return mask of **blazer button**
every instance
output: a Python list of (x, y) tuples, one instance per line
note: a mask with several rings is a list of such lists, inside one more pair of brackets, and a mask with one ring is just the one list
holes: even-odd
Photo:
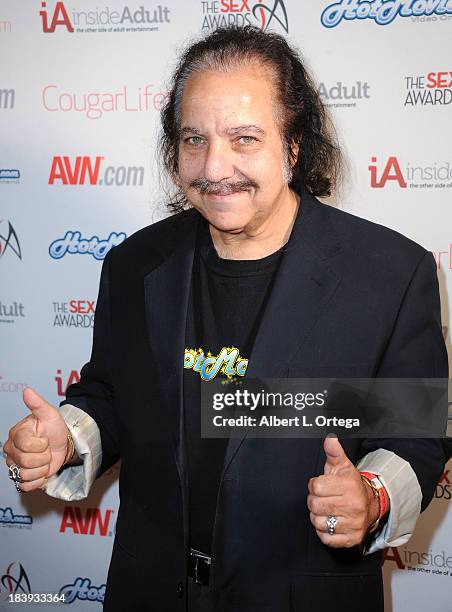
[(182, 598), (184, 589), (182, 581), (177, 584), (176, 591), (178, 598)]

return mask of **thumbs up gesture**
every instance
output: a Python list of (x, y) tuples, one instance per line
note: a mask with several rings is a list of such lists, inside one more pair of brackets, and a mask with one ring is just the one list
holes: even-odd
[[(379, 513), (379, 505), (370, 488), (362, 481), (360, 473), (346, 455), (338, 439), (334, 437), (327, 437), (324, 441), (324, 449), (326, 460), (324, 467), (324, 474), (310, 479), (308, 485), (309, 493), (307, 499), (307, 504), (310, 511), (310, 520), (315, 529), (318, 536), (323, 543), (334, 548), (351, 547), (361, 543), (369, 528), (377, 520)], [(333, 536), (328, 533), (327, 519), (330, 515), (338, 519)]]
[(42, 487), (46, 479), (56, 473), (63, 464), (67, 450), (67, 436), (68, 430), (64, 420), (58, 411), (31, 388), (27, 386), (23, 393), (23, 401), (31, 413), (11, 428), (8, 439), (4, 445), (4, 450), (7, 455), (6, 462), (8, 467), (14, 464), (20, 468), (20, 482), (19, 486), (22, 491), (30, 491)]

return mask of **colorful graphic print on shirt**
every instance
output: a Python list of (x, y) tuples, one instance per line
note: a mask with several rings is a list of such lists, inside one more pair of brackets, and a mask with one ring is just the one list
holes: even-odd
[(229, 378), (236, 376), (244, 376), (248, 365), (248, 360), (240, 356), (239, 348), (233, 347), (223, 347), (217, 355), (213, 355), (209, 352), (205, 353), (202, 348), (195, 349), (189, 348), (185, 348), (184, 361), (184, 369), (192, 369), (200, 374), (202, 380), (209, 381), (215, 378), (219, 372)]

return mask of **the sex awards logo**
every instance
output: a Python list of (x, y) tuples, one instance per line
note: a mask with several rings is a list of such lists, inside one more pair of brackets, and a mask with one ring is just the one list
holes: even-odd
[(96, 7), (89, 10), (74, 10), (68, 11), (65, 2), (61, 1), (54, 2), (43, 1), (39, 12), (43, 33), (53, 33), (60, 31), (71, 33), (106, 33), (129, 32), (158, 31), (161, 24), (170, 23), (170, 9), (166, 6), (159, 4), (158, 5), (133, 7), (126, 5), (116, 10), (108, 6), (102, 9)]
[(95, 300), (88, 300), (73, 299), (63, 302), (52, 302), (53, 312), (53, 327), (92, 328), (94, 324), (95, 306)]
[(397, 17), (408, 18), (412, 21), (421, 22), (443, 20), (449, 20), (452, 16), (452, 0), (372, 0), (368, 1), (358, 0), (342, 0), (327, 6), (323, 11), (320, 19), (323, 26), (329, 28), (333, 28), (345, 21), (352, 21), (373, 20), (376, 25), (386, 26), (392, 23)]
[(22, 253), (20, 244), (19, 239), (16, 232), (14, 228), (9, 220), (0, 220), (0, 258), (3, 258), (5, 254), (9, 251), (13, 254), (20, 259), (22, 259)]
[(404, 77), (406, 93), (404, 99), (404, 106), (420, 107), (425, 106), (435, 106), (448, 105), (452, 103), (452, 71), (431, 71), (427, 73), (419, 75), (409, 75)]
[(376, 156), (371, 157), (371, 163), (368, 167), (370, 175), (370, 187), (380, 189), (392, 185), (398, 188), (407, 189), (452, 189), (452, 163), (447, 161), (443, 162), (436, 162), (424, 165), (401, 162), (397, 156), (390, 156), (386, 158), (380, 159)]
[(7, 566), (3, 572), (0, 569), (0, 594), (1, 592), (0, 600), (5, 601), (9, 599), (7, 595), (20, 594), (32, 594), (32, 589), (29, 578), (25, 569), (21, 563), (16, 561), (13, 561)]
[(441, 476), (439, 481), (436, 487), (434, 498), (444, 501), (450, 501), (452, 498), (452, 475), (450, 469), (445, 469)]
[(287, 11), (283, 0), (201, 0), (202, 19), (201, 28), (205, 32), (214, 30), (218, 28), (233, 25), (240, 27), (251, 25), (259, 28), (265, 32), (268, 28), (277, 29), (288, 34), (289, 28)]

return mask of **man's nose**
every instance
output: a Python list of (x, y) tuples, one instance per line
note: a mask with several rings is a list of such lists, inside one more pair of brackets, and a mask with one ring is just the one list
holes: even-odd
[(216, 142), (210, 142), (207, 148), (204, 164), (204, 177), (211, 182), (219, 182), (225, 179), (228, 179), (234, 176), (233, 153), (230, 149), (230, 143), (218, 141)]

